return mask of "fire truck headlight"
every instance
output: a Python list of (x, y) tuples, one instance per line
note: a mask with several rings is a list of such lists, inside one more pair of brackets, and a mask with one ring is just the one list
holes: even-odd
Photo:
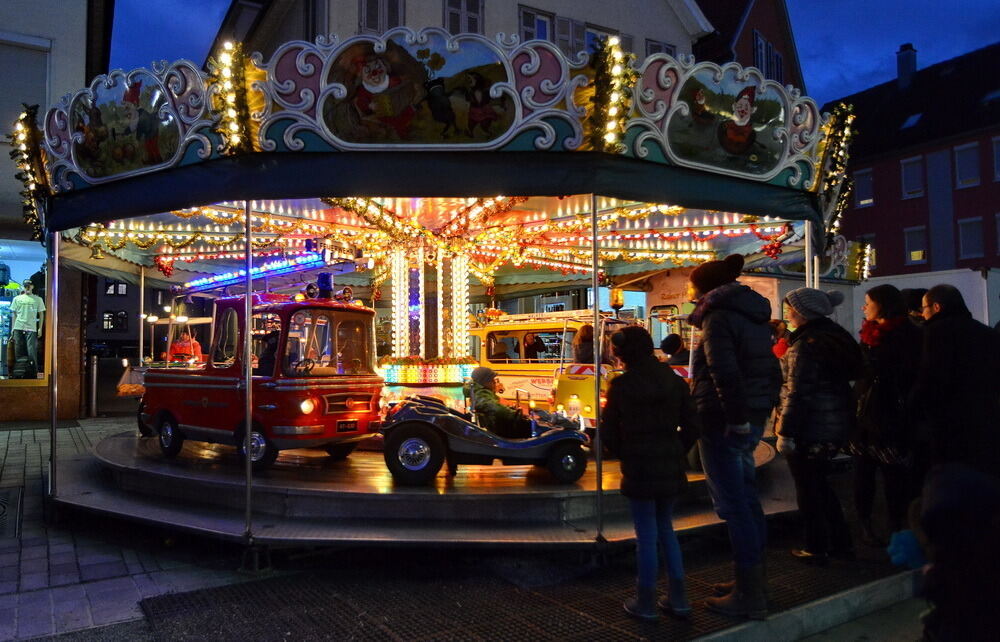
[(303, 414), (309, 414), (313, 412), (315, 408), (315, 402), (311, 399), (304, 399), (300, 404), (300, 409)]

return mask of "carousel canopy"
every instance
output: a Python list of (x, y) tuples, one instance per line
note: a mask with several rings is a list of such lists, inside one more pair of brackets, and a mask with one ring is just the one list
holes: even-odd
[(25, 204), (43, 203), (38, 224), (127, 262), (213, 272), (243, 255), (243, 210), (248, 200), (253, 214), (254, 254), (293, 260), (324, 252), (326, 261), (385, 256), (389, 248), (417, 242), (430, 252), (469, 257), (471, 272), (484, 281), (507, 277), (525, 283), (524, 268), (544, 268), (567, 276), (590, 270), (590, 194), (599, 194), (600, 260), (609, 273), (693, 264), (732, 250), (749, 253), (794, 237), (793, 221), (812, 221), (819, 241), (841, 185), (834, 122), (821, 116), (814, 101), (764, 78), (756, 69), (680, 60), (658, 53), (639, 64), (611, 38), (593, 53), (567, 58), (549, 41), (492, 41), (482, 36), (400, 28), (383, 35), (286, 43), (266, 63), (233, 44), (219, 52), (206, 73), (187, 61), (102, 76), (46, 112), (40, 132), (29, 109), (16, 126), (23, 154), (19, 161), (30, 197)]

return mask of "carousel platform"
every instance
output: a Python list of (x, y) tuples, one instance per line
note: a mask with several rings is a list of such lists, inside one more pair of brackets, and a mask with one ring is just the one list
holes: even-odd
[[(270, 470), (256, 475), (253, 481), (253, 539), (255, 544), (279, 547), (331, 545), (524, 546), (588, 547), (596, 542), (598, 531), (595, 466), (592, 460), (584, 476), (575, 485), (556, 485), (545, 471), (529, 466), (461, 466), (453, 477), (442, 471), (432, 485), (420, 488), (395, 486), (379, 452), (357, 451), (344, 461), (333, 461), (321, 450), (285, 450)], [(140, 438), (132, 431), (106, 437), (95, 446), (92, 454), (60, 460), (56, 506), (94, 512), (231, 541), (245, 542), (245, 478), (234, 448), (188, 441), (177, 458), (168, 461), (161, 456), (155, 438)], [(604, 462), (603, 536), (610, 543), (625, 543), (635, 538), (625, 500), (618, 492), (619, 469), (616, 461)], [(762, 442), (755, 455), (760, 472), (763, 504), (768, 515), (794, 510), (794, 492), (784, 466), (767, 466), (775, 457), (773, 446)], [(682, 531), (719, 524), (708, 500), (703, 474), (690, 473), (691, 490), (677, 510), (676, 527)]]

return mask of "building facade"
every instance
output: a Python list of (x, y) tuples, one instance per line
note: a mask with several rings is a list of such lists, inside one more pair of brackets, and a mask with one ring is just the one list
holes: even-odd
[(838, 101), (854, 105), (858, 133), (851, 146), (850, 171), (854, 185), (851, 208), (845, 213), (842, 230), (849, 239), (868, 241), (875, 249), (874, 275), (880, 276), (968, 269), (983, 271), (1000, 268), (1000, 82), (1000, 43), (917, 71), (915, 49), (907, 43), (897, 53), (898, 78)]
[(793, 32), (785, 0), (699, 0), (698, 5), (715, 29), (696, 43), (693, 52), (697, 60), (709, 60), (720, 64), (736, 62), (746, 67), (754, 67), (760, 70), (765, 77), (784, 85), (791, 85), (806, 93)]
[(541, 39), (552, 41), (569, 55), (585, 50), (600, 38), (612, 35), (619, 36), (625, 49), (635, 52), (641, 58), (653, 53), (692, 54), (692, 42), (712, 32), (712, 27), (694, 0), (620, 0), (613, 2), (598, 0), (530, 0), (523, 3), (506, 0), (275, 0), (262, 2), (233, 2), (219, 33), (219, 41), (233, 39), (243, 41), (249, 50), (263, 52), (266, 60), (276, 47), (285, 42), (297, 39), (312, 40), (321, 35), (335, 34), (342, 38), (358, 34), (379, 34), (401, 25), (412, 28), (439, 27), (453, 33), (476, 33), (491, 37), (497, 34), (516, 35), (522, 40)]

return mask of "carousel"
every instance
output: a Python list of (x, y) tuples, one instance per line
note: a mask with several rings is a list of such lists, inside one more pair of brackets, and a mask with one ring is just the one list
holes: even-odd
[[(102, 76), (44, 113), (26, 107), (13, 132), (26, 218), (47, 245), (54, 290), (60, 264), (172, 291), (175, 303), (164, 312), (141, 313), (150, 333), (126, 392), (140, 393), (136, 430), (108, 437), (84, 458), (58, 457), (55, 415), (47, 490), (50, 505), (118, 515), (258, 546), (332, 543), (585, 544), (633, 537), (617, 484), (617, 462), (603, 461), (599, 435), (603, 332), (595, 334), (590, 431), (544, 429), (515, 444), (480, 427), (461, 390), (473, 367), (490, 359), (475, 330), (506, 320), (497, 301), (526, 293), (589, 288), (591, 295), (571, 316), (598, 329), (609, 326), (597, 293), (737, 252), (765, 270), (793, 254), (808, 285), (832, 267), (836, 223), (845, 201), (844, 169), (853, 116), (847, 110), (821, 115), (814, 101), (736, 64), (695, 63), (659, 53), (639, 62), (612, 37), (590, 52), (567, 58), (551, 43), (398, 28), (383, 35), (286, 43), (267, 61), (227, 42), (204, 71), (186, 60)], [(531, 356), (554, 378), (542, 351), (563, 366), (564, 335), (541, 342)], [(844, 246), (839, 264), (863, 271), (867, 248)], [(774, 457), (770, 446), (761, 444), (759, 463)]]

